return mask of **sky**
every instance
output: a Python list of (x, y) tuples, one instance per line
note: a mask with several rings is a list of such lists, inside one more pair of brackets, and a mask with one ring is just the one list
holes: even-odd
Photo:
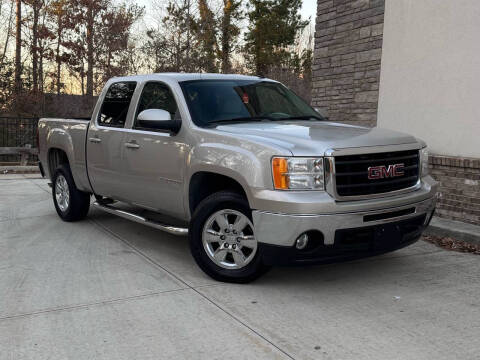
[(312, 20), (315, 23), (316, 6), (317, 1), (315, 0), (304, 0), (301, 13), (303, 18), (308, 19), (310, 16)]
[[(316, 6), (317, 0), (303, 0), (303, 3), (301, 11), (302, 16), (304, 19), (308, 19), (310, 17), (312, 20), (314, 24), (315, 22)], [(137, 4), (145, 6), (147, 13), (147, 18), (148, 18), (148, 14), (150, 9), (151, 9), (151, 1), (149, 0), (137, 0), (136, 2)], [(147, 20), (148, 23), (148, 19)]]

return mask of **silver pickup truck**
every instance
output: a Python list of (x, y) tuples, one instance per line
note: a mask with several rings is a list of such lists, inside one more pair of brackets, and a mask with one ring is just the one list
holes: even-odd
[(377, 128), (373, 129), (330, 122), (282, 84), (264, 78), (232, 75), (202, 74), (155, 74), (111, 79), (102, 91), (90, 120), (72, 119), (41, 119), (39, 123), (39, 159), (42, 172), (51, 179), (53, 200), (58, 215), (65, 221), (77, 221), (86, 217), (93, 194), (95, 208), (177, 235), (188, 235), (192, 254), (201, 269), (218, 281), (249, 282), (263, 274), (272, 265), (304, 265), (352, 259), (393, 251), (417, 241), (433, 216), (436, 202), (437, 183), (428, 175), (428, 155), (425, 143), (410, 135)]

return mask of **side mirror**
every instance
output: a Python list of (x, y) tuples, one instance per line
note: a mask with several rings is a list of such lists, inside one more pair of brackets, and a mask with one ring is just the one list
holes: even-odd
[(321, 115), (324, 119), (328, 121), (329, 119), (328, 115), (326, 110), (316, 107), (315, 106), (314, 110)]
[(181, 120), (172, 120), (169, 112), (161, 109), (149, 109), (143, 111), (138, 115), (137, 120), (137, 126), (144, 129), (161, 130), (168, 131), (175, 134), (178, 133), (181, 127)]

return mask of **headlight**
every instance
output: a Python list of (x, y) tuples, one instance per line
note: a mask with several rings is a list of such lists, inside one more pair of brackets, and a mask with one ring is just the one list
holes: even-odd
[(293, 158), (275, 157), (272, 161), (272, 168), (274, 184), (275, 189), (280, 190), (315, 190), (320, 191), (324, 190), (324, 175), (323, 158)]
[(429, 173), (429, 163), (428, 159), (429, 159), (428, 149), (426, 147), (420, 150), (420, 158), (421, 170), (421, 174), (420, 172), (421, 177), (427, 176)]

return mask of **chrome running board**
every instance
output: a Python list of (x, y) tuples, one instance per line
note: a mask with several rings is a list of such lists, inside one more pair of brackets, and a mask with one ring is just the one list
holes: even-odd
[(122, 210), (116, 208), (112, 206), (105, 204), (101, 204), (95, 201), (93, 204), (94, 207), (111, 214), (116, 215), (122, 218), (146, 225), (151, 227), (168, 233), (174, 235), (180, 236), (184, 236), (188, 235), (188, 229), (184, 228), (176, 227), (160, 223), (154, 220), (148, 219), (139, 215)]

